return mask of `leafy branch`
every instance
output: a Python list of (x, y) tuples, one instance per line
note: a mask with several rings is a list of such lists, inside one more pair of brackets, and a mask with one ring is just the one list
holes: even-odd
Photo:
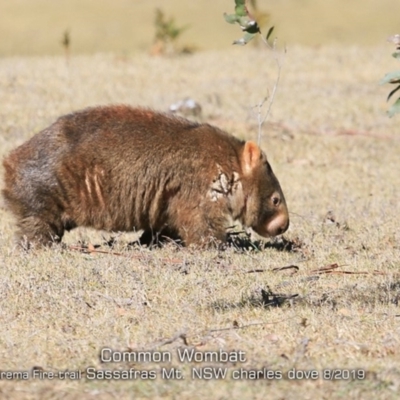
[[(387, 98), (388, 102), (396, 92), (400, 90), (400, 70), (396, 70), (386, 74), (380, 83), (383, 84), (388, 84), (386, 83), (397, 85), (393, 90), (391, 90)], [(400, 35), (396, 33), (396, 35), (389, 37), (388, 40), (396, 45), (396, 51), (391, 55), (395, 58), (400, 60)], [(391, 117), (400, 112), (400, 96), (391, 107), (388, 111), (388, 115)]]
[[(227, 22), (231, 24), (238, 23), (244, 33), (243, 37), (239, 39), (234, 41), (232, 44), (245, 45), (253, 39), (256, 35), (261, 34), (261, 31), (258, 23), (252, 14), (250, 13), (246, 4), (246, 0), (235, 0), (235, 14), (228, 14), (224, 13), (224, 17)], [(270, 37), (274, 29), (273, 25), (269, 30), (265, 38), (261, 35), (264, 42), (270, 47), (273, 47), (269, 42)], [(253, 6), (255, 5), (255, 1), (252, 1)]]

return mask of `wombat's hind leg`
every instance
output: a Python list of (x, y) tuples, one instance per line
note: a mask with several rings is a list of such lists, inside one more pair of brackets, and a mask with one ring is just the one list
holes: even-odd
[(30, 216), (21, 219), (18, 224), (19, 230), (17, 234), (17, 239), (20, 245), (24, 248), (30, 248), (32, 245), (47, 246), (60, 242), (64, 233), (64, 228), (53, 223), (47, 222), (37, 216)]

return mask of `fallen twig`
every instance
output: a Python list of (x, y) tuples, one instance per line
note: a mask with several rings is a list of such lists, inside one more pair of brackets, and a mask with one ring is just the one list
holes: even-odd
[[(117, 252), (102, 250), (97, 249), (90, 243), (87, 247), (78, 246), (72, 245), (67, 247), (71, 250), (78, 251), (85, 254), (90, 254), (94, 253), (111, 255), (120, 256), (124, 257), (129, 258), (137, 259), (141, 261), (148, 261), (152, 257), (147, 257), (143, 254), (139, 255), (135, 254), (125, 254)], [(172, 264), (183, 264), (185, 260), (177, 259), (164, 259), (159, 260), (162, 262)]]
[(354, 271), (340, 270), (335, 270), (344, 266), (340, 266), (336, 263), (330, 265), (310, 271), (309, 272), (310, 275), (315, 274), (337, 274), (358, 275), (388, 275), (388, 273), (387, 272), (377, 271), (378, 270), (370, 271)]
[(272, 269), (273, 272), (276, 272), (290, 269), (294, 269), (296, 271), (292, 272), (295, 273), (299, 271), (299, 267), (295, 265), (290, 265), (288, 266), (280, 267)]
[(246, 273), (262, 273), (268, 271), (264, 269), (254, 269), (252, 270), (246, 271)]
[(115, 255), (119, 256), (123, 256), (127, 257), (124, 254), (116, 252), (101, 250), (97, 249), (92, 245), (90, 244), (86, 247), (72, 245), (68, 246), (69, 249), (79, 251), (86, 254), (98, 253), (102, 254)]
[(267, 325), (276, 324), (281, 322), (285, 322), (291, 319), (296, 318), (297, 318), (297, 314), (296, 316), (294, 316), (282, 319), (269, 322), (264, 322), (252, 323), (240, 326), (236, 326), (224, 328), (214, 329), (212, 329), (208, 332), (216, 332), (232, 330), (237, 330), (244, 329), (255, 326)]
[(336, 263), (323, 267), (319, 268), (309, 271), (309, 274), (311, 274), (318, 273), (316, 274), (324, 273), (333, 272), (331, 271), (340, 267), (337, 263)]
[(324, 273), (335, 274), (341, 274), (358, 275), (371, 275), (369, 274), (376, 275), (387, 275), (389, 274), (381, 271), (376, 271), (376, 270), (371, 272), (363, 271), (327, 271)]

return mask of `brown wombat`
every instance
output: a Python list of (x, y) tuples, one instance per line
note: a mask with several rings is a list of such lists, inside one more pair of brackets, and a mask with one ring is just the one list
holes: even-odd
[(274, 236), (282, 233), (288, 228), (289, 218), (284, 196), (265, 155), (257, 145), (250, 141), (244, 142), (213, 126), (193, 122), (166, 114), (120, 105), (90, 108), (64, 116), (13, 151), (4, 161), (5, 173), (5, 186), (3, 193), (7, 206), (17, 218), (19, 239), (24, 243), (48, 244), (61, 241), (64, 232), (79, 226), (91, 227), (109, 231), (123, 231), (144, 230), (144, 237), (159, 234), (181, 239), (184, 245), (223, 242), (227, 239), (227, 229), (235, 219), (263, 236)]

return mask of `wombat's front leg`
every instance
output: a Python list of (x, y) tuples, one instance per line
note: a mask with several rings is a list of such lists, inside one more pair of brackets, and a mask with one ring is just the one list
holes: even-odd
[(187, 213), (186, 215), (180, 215), (180, 223), (178, 231), (178, 235), (182, 238), (183, 243), (187, 246), (194, 245), (207, 248), (217, 246), (221, 243), (226, 242), (227, 238), (228, 219), (221, 210), (221, 207), (215, 203), (201, 206), (196, 212)]
[(21, 218), (18, 223), (17, 240), (21, 246), (29, 248), (32, 244), (35, 245), (48, 246), (54, 243), (59, 243), (61, 240), (65, 230), (61, 227), (57, 227), (56, 224), (47, 222), (41, 218), (36, 216), (28, 216), (30, 217)]

